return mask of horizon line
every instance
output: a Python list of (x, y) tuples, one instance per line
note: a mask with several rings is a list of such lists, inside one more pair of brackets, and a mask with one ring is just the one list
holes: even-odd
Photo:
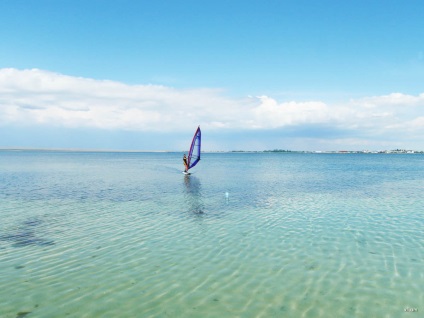
[[(424, 150), (404, 149), (397, 148), (399, 149), (369, 150), (285, 150), (281, 149), (265, 150), (214, 150), (200, 151), (203, 153), (318, 153), (341, 153), (339, 154), (348, 153), (424, 153)], [(124, 149), (80, 148), (53, 148), (25, 147), (0, 147), (0, 151), (33, 151), (56, 152), (101, 152), (105, 153), (109, 152), (118, 153), (183, 153), (187, 150), (136, 150)]]

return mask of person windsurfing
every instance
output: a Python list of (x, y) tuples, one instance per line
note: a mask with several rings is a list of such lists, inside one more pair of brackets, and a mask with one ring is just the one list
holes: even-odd
[(185, 171), (183, 172), (188, 172), (188, 164), (186, 154), (184, 154), (183, 158), (183, 162), (185, 167)]
[(183, 157), (183, 161), (185, 168), (186, 169), (182, 172), (186, 175), (189, 175), (189, 169), (193, 168), (200, 161), (201, 149), (201, 135), (200, 126), (199, 126), (196, 131), (193, 137), (188, 155), (187, 157), (185, 153)]

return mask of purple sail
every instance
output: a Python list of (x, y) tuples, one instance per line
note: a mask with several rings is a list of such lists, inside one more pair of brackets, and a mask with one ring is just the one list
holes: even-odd
[(201, 149), (201, 133), (200, 126), (199, 126), (196, 131), (195, 133), (191, 144), (187, 162), (188, 163), (188, 167), (189, 169), (193, 167), (200, 161)]

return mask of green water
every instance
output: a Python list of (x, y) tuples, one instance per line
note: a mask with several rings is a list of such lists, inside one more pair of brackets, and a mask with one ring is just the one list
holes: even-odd
[(182, 175), (182, 154), (19, 152), (0, 152), (0, 295), (0, 317), (403, 317), (420, 317), (424, 309), (424, 209), (424, 155), (412, 155), (206, 154), (190, 176)]

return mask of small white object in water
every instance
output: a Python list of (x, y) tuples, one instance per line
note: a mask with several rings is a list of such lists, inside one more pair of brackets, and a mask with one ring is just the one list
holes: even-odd
[(403, 310), (406, 312), (418, 312), (418, 308), (411, 308), (407, 307)]
[(229, 193), (227, 192), (225, 192), (225, 196), (228, 200), (229, 196)]

